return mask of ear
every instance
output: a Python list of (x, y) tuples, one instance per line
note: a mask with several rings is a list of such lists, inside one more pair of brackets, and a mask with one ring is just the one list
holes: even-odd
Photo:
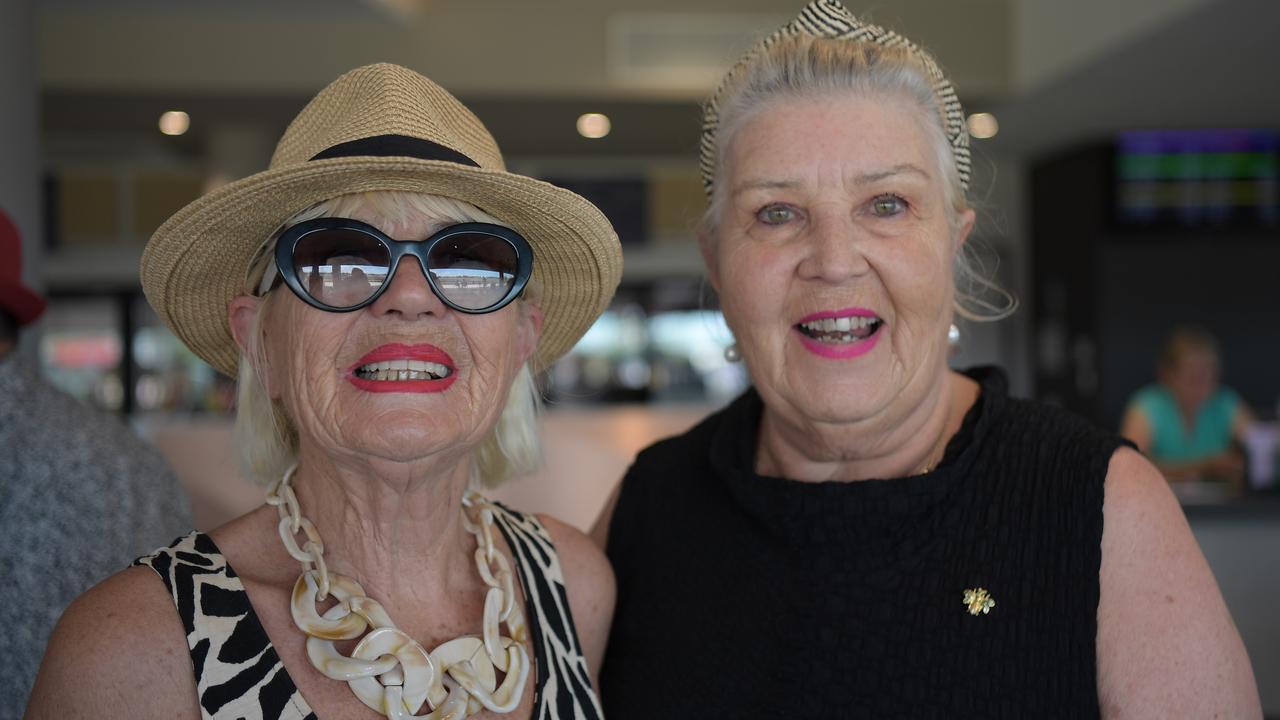
[(518, 348), (522, 364), (528, 361), (536, 349), (543, 325), (544, 316), (540, 307), (532, 303), (524, 303), (522, 309), (520, 323), (517, 333)]
[(717, 242), (705, 228), (699, 230), (697, 236), (699, 248), (707, 271), (709, 281), (718, 295), (720, 291), (720, 282), (718, 265)]
[(228, 303), (228, 321), (234, 339), (242, 354), (250, 355), (250, 337), (262, 304), (262, 298), (245, 295), (238, 295)]
[[(238, 295), (228, 303), (228, 321), (233, 337), (243, 356), (255, 363), (255, 358), (265, 358), (265, 353), (255, 353), (251, 351), (254, 329), (258, 322), (258, 317), (265, 307), (263, 298), (246, 295)], [(275, 394), (271, 386), (269, 368), (255, 366), (254, 370), (267, 389), (269, 395), (274, 398)]]
[(967, 208), (959, 215), (960, 224), (954, 242), (953, 252), (958, 252), (961, 246), (966, 242), (976, 223), (976, 212), (971, 208)]

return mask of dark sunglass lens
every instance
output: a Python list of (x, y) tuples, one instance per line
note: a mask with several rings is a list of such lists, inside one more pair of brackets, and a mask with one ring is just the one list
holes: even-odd
[(432, 281), (441, 293), (451, 302), (460, 307), (471, 310), (482, 310), (494, 306), (507, 296), (515, 282), (518, 266), (516, 249), (502, 237), (482, 233), (464, 233), (445, 238), (434, 246), (428, 259)]
[(299, 240), (295, 247), (293, 256), (294, 270), (303, 289), (316, 301), (333, 308), (344, 308), (356, 306), (371, 297), (386, 280), (389, 266), (389, 254), (387, 248), (376, 238), (361, 231), (342, 229), (329, 229), (309, 233)]

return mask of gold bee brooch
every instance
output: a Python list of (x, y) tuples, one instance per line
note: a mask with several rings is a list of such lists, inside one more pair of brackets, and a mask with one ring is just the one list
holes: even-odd
[(980, 614), (987, 614), (996, 604), (994, 599), (986, 589), (982, 588), (964, 589), (963, 602), (967, 607), (969, 614), (976, 616)]

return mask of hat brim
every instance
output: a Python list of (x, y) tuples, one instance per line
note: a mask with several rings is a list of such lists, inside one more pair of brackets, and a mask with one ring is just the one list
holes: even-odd
[(213, 191), (178, 211), (153, 234), (141, 260), (140, 276), (145, 296), (168, 327), (197, 355), (223, 374), (235, 377), (240, 355), (228, 325), (228, 302), (245, 292), (245, 274), (256, 250), (292, 215), (319, 202), (352, 193), (385, 190), (434, 194), (470, 202), (524, 235), (534, 250), (533, 279), (541, 285), (540, 307), (545, 318), (533, 362), (543, 369), (567, 352), (606, 308), (621, 278), (622, 252), (612, 225), (594, 205), (572, 192), (538, 180), (500, 170), (468, 167), (451, 162), (400, 157), (355, 157), (324, 160), (259, 173)]
[(13, 316), (19, 326), (25, 326), (38, 318), (46, 308), (46, 302), (40, 295), (20, 284), (0, 286), (0, 307)]

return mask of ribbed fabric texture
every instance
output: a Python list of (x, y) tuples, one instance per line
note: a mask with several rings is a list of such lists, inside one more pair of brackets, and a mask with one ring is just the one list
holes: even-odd
[[(682, 436), (658, 443), (641, 453), (625, 478), (610, 530), (608, 553), (618, 577), (618, 603), (602, 677), (602, 698), (610, 720), (633, 718), (1097, 717), (1095, 638), (1104, 480), (1110, 457), (1123, 441), (1057, 409), (1007, 397), (1004, 376), (994, 368), (970, 371), (983, 390), (935, 472), (905, 479), (812, 483), (758, 476), (753, 471), (762, 401), (753, 390)], [(972, 615), (964, 602), (965, 589), (986, 589), (996, 604), (988, 613)]]

